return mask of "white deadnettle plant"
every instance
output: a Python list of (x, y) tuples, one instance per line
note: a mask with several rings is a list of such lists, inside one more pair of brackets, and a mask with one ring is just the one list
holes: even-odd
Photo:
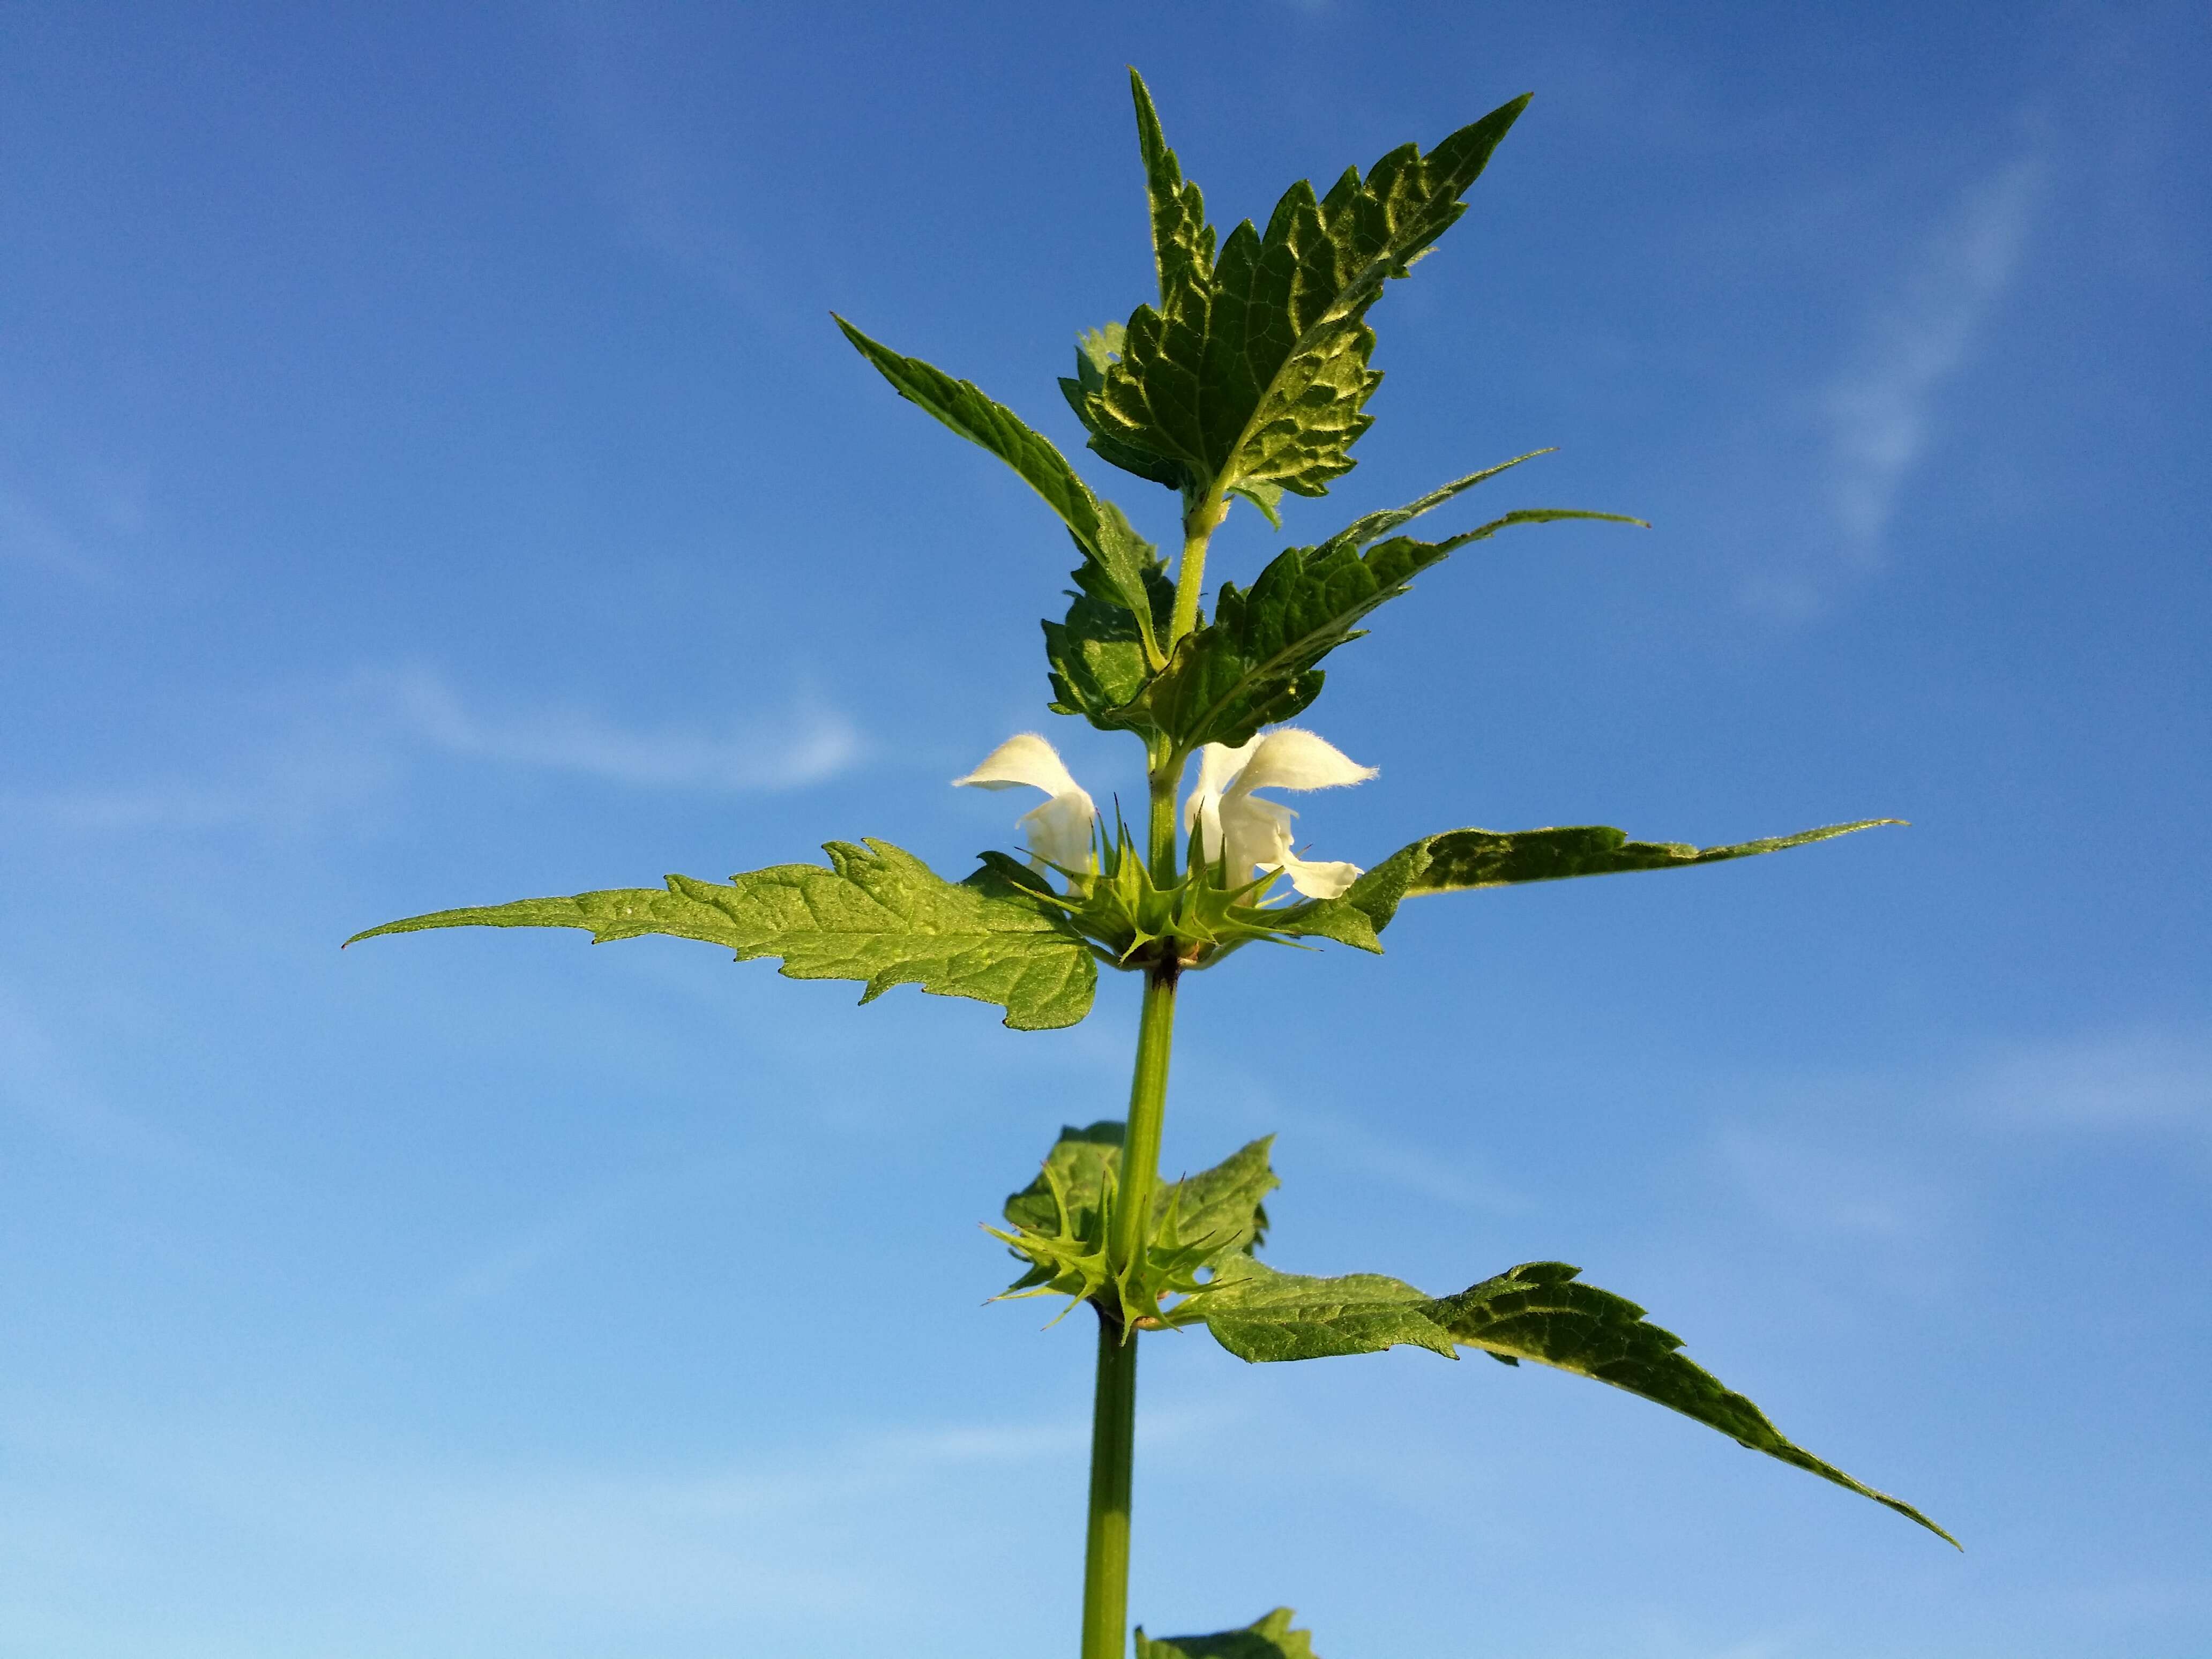
[[(886, 841), (826, 842), (829, 864), (782, 864), (716, 883), (671, 875), (665, 884), (438, 912), (371, 929), (372, 934), (459, 926), (577, 927), (604, 941), (659, 932), (781, 960), (788, 977), (860, 981), (866, 1001), (899, 984), (998, 1005), (1013, 1030), (1070, 1027), (1091, 1012), (1102, 967), (1139, 975), (1143, 994), (1127, 1118), (1064, 1131), (1036, 1179), (1006, 1200), (1004, 1239), (1028, 1269), (1012, 1289), (1062, 1291), (1096, 1311), (1097, 1347), (1080, 1649), (1082, 1659), (1125, 1659), (1137, 1356), (1145, 1332), (1202, 1324), (1226, 1351), (1249, 1362), (1303, 1361), (1413, 1345), (1449, 1356), (1465, 1348), (1597, 1379), (1670, 1407), (1747, 1446), (1873, 1499), (1948, 1538), (1923, 1515), (1789, 1442), (1758, 1408), (1682, 1354), (1680, 1340), (1559, 1261), (1528, 1261), (1443, 1297), (1372, 1273), (1322, 1279), (1282, 1272), (1258, 1257), (1274, 1178), (1265, 1139), (1176, 1183), (1158, 1170), (1179, 985), (1256, 940), (1328, 940), (1374, 952), (1406, 898), (1627, 871), (1684, 868), (1819, 842), (1884, 819), (1715, 848), (1632, 841), (1617, 828), (1457, 829), (1418, 837), (1369, 869), (1296, 854), (1291, 809), (1261, 792), (1340, 788), (1375, 775), (1313, 733), (1289, 724), (1320, 696), (1322, 661), (1452, 552), (1514, 526), (1621, 515), (1525, 507), (1431, 542), (1405, 528), (1520, 462), (1489, 467), (1275, 556), (1245, 588), (1226, 582), (1204, 604), (1208, 542), (1237, 497), (1276, 522), (1285, 495), (1318, 498), (1350, 470), (1375, 386), (1369, 311), (1465, 210), (1462, 198), (1528, 100), (1518, 98), (1423, 151), (1408, 143), (1318, 194), (1302, 182), (1266, 217), (1219, 237), (1133, 72), (1159, 298), (1079, 338), (1075, 375), (1059, 383), (1101, 461), (1176, 492), (1180, 556), (1171, 566), (1043, 435), (970, 384), (839, 325), (900, 394), (1008, 464), (1055, 512), (1082, 556), (1067, 611), (1043, 626), (1054, 712), (1142, 742), (1148, 797), (1141, 822), (1100, 834), (1097, 805), (1039, 733), (1010, 738), (957, 785), (1041, 790), (1046, 800), (1021, 817), (1030, 864), (995, 852), (957, 883)], [(1136, 1641), (1139, 1659), (1314, 1659), (1309, 1639), (1281, 1607), (1238, 1632)], [(1296, 898), (1261, 905), (1254, 871), (1287, 877)], [(1199, 775), (1178, 812), (1177, 793), (1194, 758)]]

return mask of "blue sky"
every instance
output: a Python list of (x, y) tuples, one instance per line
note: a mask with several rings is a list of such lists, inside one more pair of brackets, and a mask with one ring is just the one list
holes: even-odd
[[(1642, 1402), (1569, 1377), (1418, 1355), (1248, 1369), (1193, 1334), (1147, 1347), (1133, 1613), (1156, 1632), (1218, 1628), (1290, 1602), (1330, 1659), (1410, 1651), (1668, 1659), (2179, 1659), (2212, 1649), (2207, 1522), (2212, 956), (2195, 852), (2207, 807), (2208, 30), (2183, 4), (679, 6), (8, 6), (0, 109), (0, 848), (12, 897), (0, 947), (0, 1655), (26, 1659), (1039, 1652), (1073, 1648), (1091, 1346), (1079, 1324), (982, 1303), (1008, 1266), (977, 1231), (1066, 1122), (1118, 1114), (1135, 1004), (1123, 981), (1073, 1031), (1014, 1036), (980, 1005), (787, 981), (700, 945), (463, 933), (334, 949), (360, 927), (436, 907), (753, 868), (872, 834), (961, 874), (1020, 807), (944, 785), (1012, 730), (1043, 725), (1099, 797), (1137, 784), (1136, 749), (1047, 714), (1037, 635), (1069, 560), (1050, 518), (1012, 477), (896, 400), (834, 332), (827, 310), (983, 385), (1078, 453), (1055, 388), (1074, 335), (1146, 299), (1151, 276), (1122, 66), (1139, 64), (1218, 222), (1535, 91), (1458, 228), (1376, 312), (1385, 381), (1358, 471), (1287, 524), (1304, 541), (1491, 460), (1553, 444), (1484, 503), (1632, 511), (1656, 527), (1549, 526), (1462, 552), (1339, 658), (1310, 722), (1382, 777), (1301, 805), (1316, 856), (1370, 861), (1433, 829), (1595, 822), (1710, 843), (1880, 814), (1914, 826), (1729, 867), (1420, 901), (1369, 957), (1249, 951), (1185, 996), (1165, 1161), (1188, 1170), (1278, 1131), (1275, 1262), (1455, 1288), (1523, 1259), (1564, 1258), (1638, 1302), (1806, 1445), (1943, 1520), (1968, 1553)], [(1213, 570), (1246, 579), (1279, 540), (1247, 512), (1218, 540)], [(1084, 459), (1163, 538), (1169, 498)]]

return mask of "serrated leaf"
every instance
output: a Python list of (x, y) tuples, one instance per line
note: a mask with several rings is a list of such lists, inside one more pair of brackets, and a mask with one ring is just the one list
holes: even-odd
[(1520, 98), (1445, 139), (1425, 155), (1409, 143), (1383, 156), (1364, 179), (1350, 168), (1321, 199), (1304, 180), (1283, 195), (1262, 234), (1245, 221), (1216, 249), (1198, 188), (1184, 179), (1140, 77), (1131, 77), (1151, 208), (1160, 301), (1139, 307), (1127, 325), (1119, 357), (1076, 405), (1095, 440), (1172, 465), (1187, 500), (1258, 484), (1314, 496), (1352, 465), (1347, 450), (1370, 422), (1362, 407), (1382, 378), (1367, 367), (1374, 337), (1362, 319), (1388, 279), (1401, 276), (1465, 210), (1462, 198), (1528, 100)]
[(1609, 826), (1573, 826), (1502, 832), (1471, 828), (1443, 832), (1411, 843), (1363, 874), (1341, 897), (1285, 909), (1275, 924), (1284, 933), (1337, 938), (1356, 944), (1362, 926), (1378, 933), (1390, 923), (1404, 897), (1636, 871), (1685, 868), (1784, 850), (1873, 828), (1904, 824), (1904, 819), (1885, 818), (1825, 826), (1787, 836), (1703, 848), (1689, 844), (1632, 842), (1624, 831)]
[(1133, 625), (1150, 658), (1156, 663), (1162, 656), (1152, 636), (1146, 574), (1160, 564), (1153, 548), (1135, 532), (1118, 507), (1097, 499), (1054, 444), (969, 381), (956, 379), (921, 360), (894, 352), (834, 313), (833, 318), (848, 339), (904, 398), (927, 410), (948, 427), (1005, 461), (1055, 511), (1119, 604), (1130, 610)]
[[(1187, 752), (1207, 742), (1237, 747), (1266, 725), (1291, 720), (1317, 696), (1325, 678), (1316, 665), (1334, 649), (1363, 635), (1355, 625), (1380, 605), (1408, 592), (1412, 579), (1458, 550), (1513, 526), (1575, 519), (1641, 523), (1620, 515), (1565, 509), (1518, 510), (1458, 535), (1431, 542), (1396, 536), (1367, 547), (1363, 528), (1393, 515), (1373, 514), (1317, 547), (1285, 549), (1263, 569), (1249, 591), (1225, 582), (1218, 592), (1213, 621), (1184, 637), (1163, 672), (1146, 685), (1141, 707), (1146, 720)], [(1399, 513), (1401, 523), (1504, 468), (1466, 478)]]
[(580, 928), (598, 944), (659, 933), (732, 948), (738, 961), (780, 957), (782, 975), (796, 979), (849, 979), (865, 982), (864, 1004), (897, 985), (914, 983), (930, 994), (971, 998), (1004, 1007), (1006, 1025), (1020, 1030), (1052, 1029), (1075, 1024), (1088, 1012), (1095, 991), (1096, 965), (1087, 948), (1039, 897), (988, 866), (957, 884), (945, 881), (910, 854), (882, 841), (825, 844), (831, 866), (787, 865), (735, 876), (726, 886), (671, 874), (664, 889), (616, 890), (443, 911), (395, 921), (357, 934), (349, 943), (385, 934), (470, 926)]
[(1864, 1484), (1786, 1439), (1757, 1407), (1680, 1353), (1681, 1339), (1644, 1320), (1643, 1308), (1613, 1293), (1578, 1283), (1578, 1268), (1559, 1262), (1526, 1262), (1453, 1296), (1433, 1299), (1397, 1279), (1363, 1274), (1322, 1279), (1281, 1273), (1255, 1261), (1236, 1260), (1218, 1270), (1218, 1285), (1199, 1300), (1193, 1312), (1231, 1353), (1256, 1363), (1377, 1352), (1392, 1346), (1413, 1346), (1455, 1357), (1454, 1344), (1476, 1347), (1507, 1362), (1533, 1361), (1601, 1381), (1675, 1410), (1755, 1449), (1878, 1502), (1954, 1543), (1948, 1534), (1912, 1506)]
[(1063, 621), (1042, 621), (1052, 699), (1048, 706), (1056, 714), (1083, 716), (1103, 730), (1129, 729), (1126, 710), (1138, 706), (1152, 674), (1133, 614), (1122, 605), (1103, 603), (1085, 593), (1077, 592)]
[(1310, 1632), (1290, 1628), (1295, 1613), (1290, 1608), (1279, 1607), (1244, 1629), (1207, 1635), (1148, 1638), (1140, 1626), (1135, 1634), (1135, 1659), (1319, 1659), (1312, 1648)]
[[(1267, 1220), (1262, 1200), (1280, 1183), (1269, 1164), (1272, 1135), (1249, 1143), (1215, 1167), (1156, 1188), (1152, 1200), (1155, 1228), (1173, 1214), (1182, 1239), (1207, 1243), (1209, 1257), (1250, 1252), (1264, 1239)], [(1036, 1179), (1006, 1200), (1002, 1212), (1010, 1225), (1042, 1233), (1059, 1224), (1052, 1187), (1056, 1182), (1079, 1230), (1097, 1209), (1106, 1184), (1118, 1171), (1126, 1125), (1109, 1119), (1085, 1127), (1064, 1127)]]
[(1096, 428), (1090, 404), (1103, 388), (1105, 373), (1121, 351), (1124, 325), (1115, 320), (1096, 331), (1087, 331), (1079, 337), (1076, 376), (1060, 379), (1058, 383), (1066, 402), (1090, 434), (1086, 446), (1110, 465), (1171, 489), (1179, 488), (1184, 473), (1176, 463), (1122, 444)]
[(1914, 1507), (1864, 1484), (1789, 1441), (1750, 1400), (1732, 1391), (1680, 1352), (1681, 1338), (1644, 1320), (1643, 1307), (1611, 1292), (1578, 1282), (1578, 1268), (1559, 1262), (1525, 1263), (1436, 1304), (1431, 1317), (1456, 1340), (1506, 1358), (1529, 1359), (1603, 1382), (1667, 1407), (1765, 1454), (1880, 1503), (1958, 1546), (1955, 1539)]
[[(1156, 641), (1168, 632), (1175, 588), (1152, 548), (1127, 529), (1118, 508), (1102, 501), (1102, 528), (1120, 563), (1110, 572), (1103, 560), (1090, 556), (1072, 575), (1076, 584), (1069, 610), (1062, 622), (1042, 622), (1054, 713), (1084, 715), (1103, 730), (1129, 730), (1126, 711), (1137, 704), (1160, 661)], [(1145, 593), (1147, 602), (1146, 623), (1131, 610), (1122, 596), (1131, 590)]]

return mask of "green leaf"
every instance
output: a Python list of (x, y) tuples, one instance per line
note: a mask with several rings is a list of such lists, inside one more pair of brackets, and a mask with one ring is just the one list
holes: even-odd
[(1231, 486), (1227, 494), (1247, 500), (1255, 507), (1267, 520), (1271, 527), (1279, 531), (1283, 526), (1279, 508), (1284, 489), (1279, 484), (1255, 482)]
[(1431, 1299), (1402, 1281), (1374, 1274), (1320, 1279), (1281, 1273), (1256, 1261), (1239, 1259), (1225, 1263), (1194, 1311), (1226, 1349), (1249, 1362), (1271, 1362), (1376, 1352), (1393, 1346), (1414, 1346), (1454, 1357), (1455, 1344), (1479, 1348), (1511, 1364), (1528, 1359), (1602, 1382), (1671, 1408), (1765, 1454), (1873, 1499), (1956, 1544), (1948, 1533), (1911, 1505), (1863, 1484), (1786, 1439), (1757, 1407), (1680, 1353), (1681, 1339), (1644, 1320), (1644, 1309), (1623, 1297), (1577, 1281), (1578, 1268), (1556, 1261), (1524, 1263), (1454, 1296)]
[[(1318, 547), (1286, 549), (1265, 568), (1248, 592), (1225, 582), (1218, 592), (1213, 622), (1185, 636), (1164, 671), (1146, 685), (1140, 707), (1143, 719), (1188, 752), (1209, 741), (1234, 747), (1248, 740), (1261, 726), (1292, 719), (1317, 696), (1325, 678), (1316, 665), (1334, 649), (1363, 635), (1355, 624), (1383, 603), (1408, 592), (1412, 579), (1459, 549), (1517, 525), (1578, 518), (1640, 524), (1622, 515), (1563, 509), (1520, 510), (1435, 543), (1396, 536), (1368, 548), (1368, 527), (1393, 519), (1401, 523), (1498, 471), (1499, 466), (1457, 482), (1412, 507), (1363, 520)], [(1135, 709), (1116, 717), (1137, 725)]]
[(1521, 1265), (1434, 1304), (1431, 1318), (1456, 1340), (1510, 1359), (1529, 1359), (1606, 1382), (1659, 1403), (1728, 1435), (1741, 1443), (1878, 1502), (1958, 1546), (1955, 1539), (1915, 1508), (1868, 1486), (1787, 1440), (1750, 1400), (1723, 1387), (1715, 1377), (1680, 1352), (1682, 1339), (1644, 1320), (1642, 1307), (1611, 1292), (1577, 1282), (1578, 1268), (1556, 1261)]
[[(1249, 1144), (1221, 1164), (1183, 1181), (1154, 1189), (1142, 1250), (1117, 1268), (1108, 1243), (1118, 1195), (1122, 1124), (1108, 1120), (1083, 1129), (1066, 1127), (1030, 1186), (1008, 1198), (1003, 1211), (1014, 1232), (986, 1228), (1029, 1267), (999, 1299), (1056, 1293), (1108, 1309), (1123, 1331), (1162, 1327), (1212, 1292), (1199, 1275), (1231, 1257), (1252, 1251), (1267, 1224), (1261, 1199), (1278, 1183), (1268, 1164), (1269, 1138)], [(1182, 1298), (1169, 1313), (1162, 1313), (1164, 1297)]]
[(831, 867), (789, 864), (733, 877), (727, 886), (671, 874), (664, 889), (617, 890), (439, 912), (388, 923), (358, 934), (347, 944), (383, 934), (466, 926), (574, 927), (589, 931), (597, 944), (659, 933), (731, 947), (738, 960), (780, 957), (782, 975), (796, 979), (850, 979), (865, 982), (864, 1004), (899, 984), (915, 983), (930, 994), (966, 997), (1001, 1006), (1011, 1029), (1042, 1030), (1073, 1024), (1088, 1013), (1095, 989), (1096, 965), (1087, 948), (1039, 897), (988, 866), (957, 884), (946, 882), (910, 854), (882, 841), (825, 844)]
[(1311, 1645), (1310, 1632), (1291, 1629), (1293, 1610), (1279, 1607), (1244, 1629), (1209, 1635), (1148, 1638), (1140, 1626), (1135, 1632), (1135, 1659), (1318, 1659)]
[(844, 335), (902, 395), (1006, 463), (1058, 514), (1114, 599), (1129, 610), (1141, 642), (1155, 664), (1161, 657), (1152, 632), (1146, 573), (1160, 564), (1152, 547), (1136, 533), (1118, 508), (1097, 500), (1054, 445), (970, 382), (954, 379), (926, 362), (892, 351), (833, 313)]
[(1576, 826), (1504, 832), (1471, 828), (1444, 832), (1413, 842), (1363, 874), (1341, 897), (1284, 910), (1275, 925), (1284, 933), (1340, 938), (1354, 944), (1362, 925), (1377, 933), (1389, 925), (1404, 897), (1635, 871), (1684, 868), (1786, 850), (1872, 828), (1903, 824), (1904, 819), (1883, 818), (1826, 826), (1787, 836), (1704, 848), (1686, 844), (1631, 842), (1623, 830), (1607, 826)]
[[(1249, 1253), (1264, 1237), (1267, 1221), (1261, 1200), (1280, 1184), (1268, 1161), (1273, 1135), (1250, 1142), (1216, 1166), (1156, 1189), (1152, 1201), (1155, 1231), (1172, 1213), (1182, 1238), (1208, 1243), (1212, 1257)], [(1110, 1119), (1085, 1127), (1064, 1127), (1036, 1179), (1006, 1200), (1002, 1213), (1015, 1228), (1045, 1233), (1059, 1225), (1052, 1188), (1056, 1182), (1079, 1231), (1097, 1211), (1105, 1186), (1118, 1170), (1126, 1125)]]
[(1079, 589), (1062, 622), (1042, 621), (1052, 698), (1048, 706), (1056, 714), (1083, 716), (1103, 730), (1131, 729), (1130, 711), (1143, 708), (1142, 697), (1153, 675), (1136, 616), (1125, 605), (1103, 601)]
[(1404, 506), (1366, 514), (1320, 544), (1316, 552), (1333, 553), (1345, 548), (1357, 550), (1453, 500), (1463, 493), (1524, 463), (1556, 452), (1549, 447), (1528, 453), (1458, 478)]
[(1183, 474), (1176, 464), (1121, 443), (1096, 428), (1091, 411), (1091, 401), (1103, 389), (1105, 373), (1120, 353), (1124, 337), (1123, 325), (1116, 320), (1079, 337), (1076, 377), (1060, 379), (1058, 384), (1069, 405), (1091, 434), (1087, 447), (1111, 465), (1169, 488), (1179, 488)]
[[(1171, 617), (1175, 588), (1156, 552), (1130, 529), (1117, 507), (1101, 502), (1102, 544), (1111, 556), (1088, 556), (1073, 575), (1072, 605), (1063, 622), (1042, 622), (1054, 713), (1084, 715), (1104, 730), (1128, 729), (1124, 710), (1138, 702), (1162, 659), (1156, 641), (1165, 635)], [(1146, 600), (1144, 614), (1133, 611), (1124, 596), (1140, 592)]]
[(1401, 276), (1465, 210), (1462, 198), (1528, 100), (1519, 98), (1448, 137), (1425, 155), (1409, 143), (1381, 158), (1364, 179), (1351, 168), (1318, 200), (1310, 183), (1295, 184), (1279, 201), (1263, 234), (1245, 221), (1216, 249), (1198, 187), (1184, 180), (1140, 77), (1131, 75), (1151, 210), (1160, 300), (1131, 316), (1115, 360), (1076, 404), (1102, 454), (1108, 445), (1167, 464), (1188, 501), (1257, 485), (1316, 496), (1352, 465), (1347, 450), (1371, 422), (1362, 408), (1382, 378), (1367, 366), (1375, 338), (1362, 319), (1388, 278)]
[(1273, 1134), (1255, 1139), (1211, 1169), (1163, 1186), (1156, 1198), (1156, 1218), (1175, 1217), (1181, 1238), (1206, 1247), (1209, 1261), (1252, 1253), (1264, 1242), (1268, 1222), (1262, 1199), (1281, 1184), (1270, 1163)]
[(1456, 1358), (1452, 1338), (1431, 1318), (1434, 1298), (1401, 1280), (1377, 1273), (1321, 1278), (1281, 1273), (1255, 1260), (1229, 1261), (1218, 1272), (1212, 1289), (1194, 1311), (1224, 1348), (1250, 1363), (1271, 1363), (1376, 1352), (1395, 1346), (1414, 1346)]
[(833, 319), (851, 343), (899, 392), (956, 432), (1003, 459), (1054, 508), (1085, 550), (1095, 549), (1098, 538), (1097, 512), (1092, 495), (1053, 444), (970, 382), (955, 379), (921, 360), (892, 351), (833, 313)]

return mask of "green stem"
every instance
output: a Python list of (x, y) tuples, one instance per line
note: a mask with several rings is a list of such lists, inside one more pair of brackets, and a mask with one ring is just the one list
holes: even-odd
[[(1085, 1563), (1081, 1659), (1122, 1659), (1127, 1651), (1128, 1558), (1138, 1347), (1135, 1332), (1124, 1328), (1117, 1310), (1101, 1305)], [(1129, 1110), (1109, 1246), (1109, 1266), (1117, 1272), (1145, 1248), (1155, 1190), (1172, 1036), (1177, 968), (1171, 962), (1147, 972)]]
[(1155, 884), (1165, 888), (1176, 881), (1177, 831), (1175, 793), (1183, 768), (1165, 738), (1158, 738), (1148, 744), (1148, 832), (1147, 862)]
[(1177, 970), (1172, 963), (1152, 969), (1146, 975), (1129, 1113), (1120, 1166), (1108, 1265), (1116, 1272), (1133, 1260), (1147, 1242), (1148, 1222), (1156, 1185), (1171, 1046)]
[(1227, 500), (1218, 484), (1185, 514), (1185, 544), (1178, 570), (1170, 638), (1165, 647), (1171, 655), (1175, 645), (1194, 629), (1204, 578), (1206, 557), (1211, 537), (1226, 515)]
[(1138, 1344), (1124, 1334), (1119, 1321), (1101, 1308), (1099, 1320), (1088, 1528), (1086, 1533), (1081, 1659), (1123, 1659), (1127, 1648), (1131, 1480), (1133, 1462)]

